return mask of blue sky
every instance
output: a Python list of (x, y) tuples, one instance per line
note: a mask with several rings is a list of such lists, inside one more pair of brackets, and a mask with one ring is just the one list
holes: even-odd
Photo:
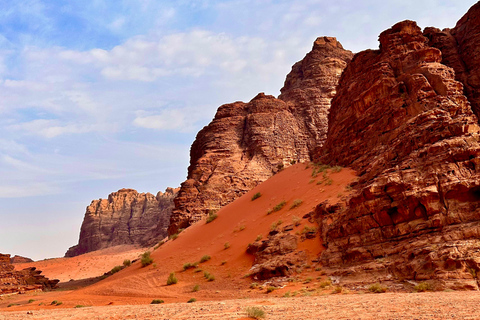
[(356, 52), (369, 48), (378, 48), (378, 34), (400, 20), (416, 20), (420, 26), (452, 27), (475, 1), (406, 0), (400, 1), (248, 0), (214, 1), (93, 0), (87, 1), (7, 0), (0, 3), (0, 252), (23, 255), (38, 259), (60, 256), (77, 241), (85, 209), (92, 199), (106, 198), (109, 193), (125, 187), (153, 193), (177, 186), (185, 179), (189, 157), (188, 153), (197, 131), (210, 121), (221, 104), (239, 100), (248, 101), (259, 92), (277, 95), (291, 66), (309, 51), (316, 37), (325, 35), (337, 37), (344, 47)]

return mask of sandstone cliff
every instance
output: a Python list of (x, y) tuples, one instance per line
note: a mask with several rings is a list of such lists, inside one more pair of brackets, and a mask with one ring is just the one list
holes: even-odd
[(132, 189), (122, 189), (109, 195), (107, 199), (94, 200), (87, 208), (81, 228), (79, 241), (78, 245), (71, 247), (64, 256), (70, 257), (97, 250), (113, 246), (130, 244), (143, 245), (151, 244), (152, 240), (165, 237), (167, 234), (167, 229), (173, 205), (173, 199), (176, 195), (177, 190), (168, 187), (165, 193), (160, 192), (155, 196), (149, 193), (139, 193)]
[[(478, 121), (463, 91), (462, 83), (456, 81), (454, 70), (442, 63), (442, 51), (429, 45), (429, 41), (413, 21), (405, 21), (380, 34), (380, 50), (369, 50), (356, 54), (342, 75), (330, 112), (327, 142), (318, 156), (321, 161), (354, 168), (359, 173), (359, 180), (354, 187), (355, 193), (344, 206), (330, 206), (326, 203), (318, 205), (316, 211), (326, 249), (321, 257), (323, 264), (331, 269), (331, 273), (342, 276), (371, 276), (374, 281), (393, 279), (411, 279), (417, 281), (432, 279), (441, 287), (479, 288), (477, 284), (480, 267), (480, 150)], [(478, 30), (478, 19), (462, 18), (452, 34), (459, 36), (464, 30)], [(466, 32), (461, 51), (478, 46), (478, 42), (470, 43)], [(480, 66), (460, 75), (456, 79), (470, 79)], [(475, 105), (475, 92), (469, 95)], [(474, 87), (471, 80), (466, 84)]]
[(258, 184), (267, 179), (281, 168), (295, 162), (309, 161), (314, 148), (325, 140), (328, 109), (341, 73), (352, 56), (351, 52), (343, 49), (340, 43), (334, 38), (322, 37), (315, 41), (312, 51), (301, 61), (295, 64), (287, 78), (279, 99), (261, 93), (248, 103), (238, 102), (221, 106), (210, 124), (199, 132), (191, 148), (187, 180), (183, 183), (176, 199), (169, 229), (170, 234), (175, 233), (206, 215), (209, 211), (216, 210), (238, 198)]

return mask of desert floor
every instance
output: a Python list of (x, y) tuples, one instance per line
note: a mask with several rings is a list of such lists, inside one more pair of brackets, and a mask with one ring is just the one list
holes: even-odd
[(313, 297), (287, 298), (243, 299), (217, 301), (207, 301), (191, 303), (176, 303), (157, 305), (112, 306), (60, 309), (8, 312), (0, 312), (0, 319), (46, 319), (50, 320), (63, 319), (207, 319), (246, 319), (246, 308), (254, 306), (264, 310), (266, 319), (398, 319), (480, 319), (480, 293), (474, 292), (434, 292), (430, 293), (395, 293), (373, 294), (333, 294)]

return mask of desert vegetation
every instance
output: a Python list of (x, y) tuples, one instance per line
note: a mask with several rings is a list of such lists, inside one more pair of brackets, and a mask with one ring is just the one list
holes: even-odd
[(152, 264), (154, 260), (153, 259), (150, 255), (151, 254), (150, 251), (145, 251), (141, 256), (141, 261), (142, 267), (145, 267)]
[(263, 195), (259, 192), (256, 193), (252, 196), (251, 201), (253, 201), (261, 197)]

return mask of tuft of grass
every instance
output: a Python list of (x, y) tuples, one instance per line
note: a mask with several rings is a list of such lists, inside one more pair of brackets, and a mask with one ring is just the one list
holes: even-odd
[(112, 273), (110, 274), (114, 274), (120, 271), (125, 267), (119, 265), (114, 267), (113, 267), (110, 272)]
[(415, 291), (420, 292), (433, 291), (433, 288), (431, 284), (426, 282), (422, 282), (418, 284), (414, 287), (414, 289)]
[(325, 185), (332, 185), (333, 181), (333, 180), (329, 178), (325, 180)]
[(281, 202), (275, 206), (274, 206), (272, 210), (274, 211), (272, 212), (277, 212), (281, 210), (286, 204), (286, 201), (283, 201)]
[(157, 268), (157, 264), (155, 263), (153, 263), (152, 267), (155, 268)]
[(31, 303), (37, 300), (31, 299), (27, 302), (30, 303)]
[(268, 286), (270, 287), (267, 287), (267, 293), (269, 293), (273, 292), (276, 288), (272, 286)]
[(257, 199), (263, 195), (259, 192), (258, 192), (256, 193), (252, 196), (251, 201), (253, 201)]
[(155, 299), (151, 301), (151, 304), (160, 304), (164, 303), (164, 300), (159, 299)]
[(83, 308), (87, 306), (84, 305), (77, 305), (73, 308)]
[(221, 262), (221, 265), (225, 265), (227, 262), (228, 261), (224, 260)]
[(129, 259), (125, 259), (123, 262), (123, 266), (126, 267), (130, 266), (131, 265), (131, 261)]
[(265, 312), (261, 309), (257, 307), (248, 307), (245, 309), (247, 316), (247, 317), (255, 319), (261, 319), (265, 318)]
[(336, 172), (340, 172), (343, 168), (342, 167), (337, 165), (337, 166), (332, 167), (331, 172), (336, 173)]
[(245, 225), (241, 225), (239, 228), (239, 231), (243, 231), (246, 227)]
[(382, 286), (380, 283), (377, 283), (370, 285), (368, 288), (369, 291), (375, 293), (383, 293), (387, 291), (387, 287), (386, 286)]
[(163, 240), (159, 242), (154, 248), (155, 251), (157, 249), (164, 244), (165, 243)]
[(51, 302), (51, 305), (56, 305), (56, 306), (64, 304), (60, 301), (55, 300)]
[(292, 209), (299, 207), (303, 202), (304, 201), (300, 199), (296, 199), (295, 201), (294, 199), (292, 206), (289, 208)]
[(343, 287), (339, 286), (337, 286), (333, 289), (335, 290), (331, 293), (335, 294), (338, 294), (343, 292)]
[(302, 231), (302, 234), (313, 232), (315, 233), (317, 232), (317, 228), (313, 226), (309, 226), (305, 225)]
[(323, 288), (327, 287), (331, 285), (331, 281), (330, 280), (326, 280), (320, 283), (320, 287)]
[(283, 296), (283, 297), (287, 298), (291, 297), (290, 292), (291, 291), (287, 291)]
[(188, 262), (190, 263), (186, 263), (183, 265), (183, 269), (184, 271), (190, 269), (196, 268), (198, 266), (198, 262), (192, 263)]
[(198, 268), (194, 270), (194, 273), (202, 272), (202, 269)]
[(209, 281), (213, 281), (215, 280), (215, 276), (206, 271), (204, 273), (205, 280), (206, 279)]
[(173, 241), (174, 240), (178, 238), (179, 234), (180, 233), (174, 233), (176, 234), (169, 235), (169, 239)]
[(295, 226), (299, 226), (301, 222), (301, 218), (297, 216), (292, 216), (292, 222)]
[(210, 260), (212, 258), (208, 255), (205, 255), (201, 257), (200, 262), (201, 263), (205, 262)]
[(199, 291), (200, 290), (200, 286), (197, 284), (193, 287), (192, 291), (195, 292)]
[(197, 299), (196, 298), (192, 298), (188, 300), (187, 303), (192, 303), (197, 301)]
[(225, 250), (229, 248), (231, 247), (229, 246), (231, 246), (229, 242), (225, 242), (224, 247)]
[(145, 251), (141, 256), (141, 261), (142, 267), (145, 267), (153, 263), (153, 260), (150, 255), (150, 251)]
[(210, 211), (206, 220), (207, 225), (209, 223), (210, 223), (215, 220), (218, 216), (216, 213), (216, 211)]
[(261, 234), (257, 235), (257, 236), (255, 240), (255, 241), (259, 241), (264, 237), (262, 236), (264, 235)]
[(313, 279), (312, 277), (307, 277), (304, 282), (304, 284), (310, 283)]
[(258, 283), (254, 282), (250, 284), (250, 288), (253, 289), (257, 288), (258, 287)]
[(270, 228), (272, 231), (277, 229), (283, 222), (282, 220), (278, 220), (278, 221), (272, 223), (271, 227)]
[(178, 281), (177, 277), (176, 277), (174, 272), (171, 272), (167, 280), (167, 285), (172, 285), (177, 283)]

